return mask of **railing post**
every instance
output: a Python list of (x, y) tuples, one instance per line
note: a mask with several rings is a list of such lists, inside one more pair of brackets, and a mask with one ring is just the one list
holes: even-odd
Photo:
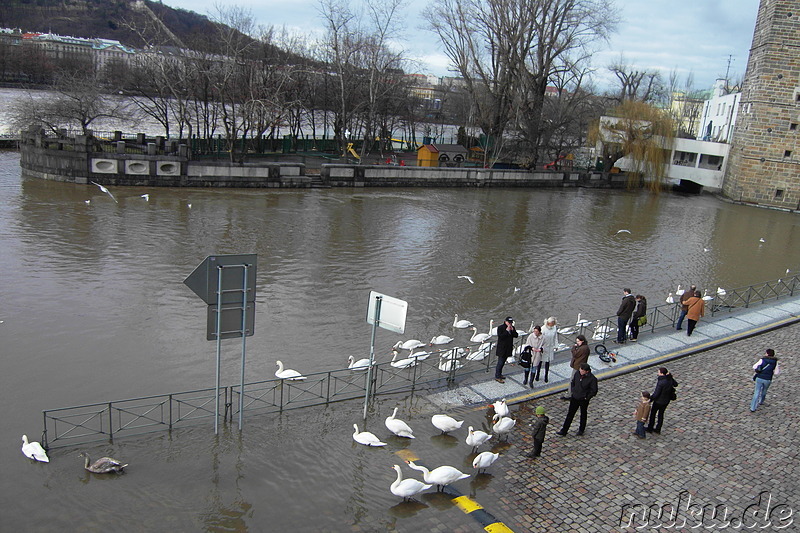
[(330, 392), (331, 386), (332, 374), (329, 370), (327, 373), (326, 388), (326, 405), (329, 404), (330, 400)]
[(169, 394), (168, 400), (169, 412), (169, 429), (171, 430), (173, 425), (172, 410), (172, 398), (173, 398), (172, 394)]
[(42, 444), (46, 451), (48, 449), (47, 432), (47, 416), (46, 411), (43, 411), (43, 426), (42, 439)]
[(752, 285), (748, 287), (748, 288), (745, 300), (745, 308), (749, 308), (750, 300), (752, 289)]
[(109, 418), (109, 437), (112, 442), (113, 440), (113, 421), (112, 406), (112, 402), (108, 402)]
[(797, 280), (797, 276), (796, 275), (792, 277), (792, 282), (790, 290), (790, 296), (793, 296), (794, 292), (795, 285)]

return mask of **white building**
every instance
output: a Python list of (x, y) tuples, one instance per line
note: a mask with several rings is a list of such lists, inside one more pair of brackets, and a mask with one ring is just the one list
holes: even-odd
[(702, 114), (697, 133), (697, 140), (728, 143), (731, 138), (738, 110), (738, 106), (742, 93), (727, 93), (726, 89), (727, 81), (723, 79), (717, 79), (714, 86), (712, 98), (704, 103)]

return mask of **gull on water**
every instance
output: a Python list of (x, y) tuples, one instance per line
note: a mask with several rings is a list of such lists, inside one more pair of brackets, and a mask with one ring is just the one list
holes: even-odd
[(471, 276), (465, 275), (460, 275), (456, 277), (459, 279), (465, 279), (471, 283), (472, 284), (474, 284), (474, 282)]

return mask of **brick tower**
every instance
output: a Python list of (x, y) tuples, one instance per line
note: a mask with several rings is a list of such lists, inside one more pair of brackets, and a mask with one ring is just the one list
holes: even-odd
[(723, 194), (732, 200), (796, 210), (800, 210), (800, 153), (797, 140), (800, 133), (800, 39), (800, 0), (761, 0), (743, 86), (723, 188)]

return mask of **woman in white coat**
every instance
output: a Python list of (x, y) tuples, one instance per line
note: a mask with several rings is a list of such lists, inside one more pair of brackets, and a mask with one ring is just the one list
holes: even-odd
[[(549, 378), (549, 370), (550, 364), (553, 360), (556, 348), (558, 345), (558, 336), (556, 318), (551, 316), (546, 319), (541, 329), (543, 338), (541, 363), (544, 363), (545, 372), (544, 373), (544, 382), (547, 383)], [(541, 365), (540, 364), (535, 375), (535, 380), (539, 380)]]

